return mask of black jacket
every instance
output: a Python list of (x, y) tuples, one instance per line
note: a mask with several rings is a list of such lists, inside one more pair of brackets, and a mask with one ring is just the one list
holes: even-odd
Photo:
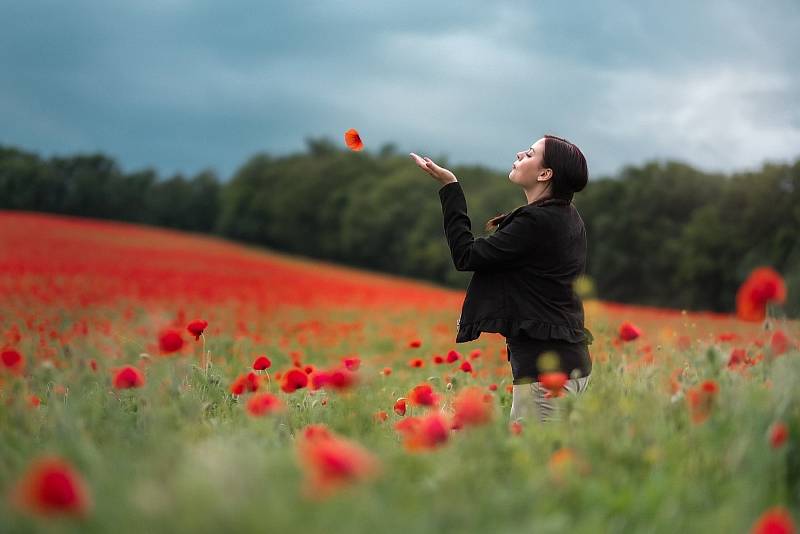
[(445, 233), (457, 271), (475, 271), (468, 286), (457, 328), (456, 344), (478, 339), (480, 332), (492, 332), (514, 337), (523, 332), (536, 339), (558, 339), (576, 343), (592, 343), (592, 334), (584, 325), (583, 303), (572, 287), (576, 277), (585, 272), (587, 249), (586, 230), (578, 211), (570, 201), (552, 198), (542, 199), (516, 209), (506, 216), (493, 234), (487, 237), (473, 237), (464, 194), (459, 182), (452, 182), (439, 189), (443, 213)]

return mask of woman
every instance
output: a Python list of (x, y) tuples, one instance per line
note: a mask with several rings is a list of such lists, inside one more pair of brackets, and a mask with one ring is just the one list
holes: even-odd
[(593, 336), (584, 326), (583, 305), (573, 286), (576, 278), (585, 272), (587, 248), (584, 223), (572, 202), (573, 194), (584, 189), (588, 181), (587, 163), (580, 150), (567, 140), (547, 134), (524, 152), (518, 152), (508, 178), (523, 189), (527, 202), (509, 213), (492, 218), (487, 222), (486, 229), (496, 228), (495, 233), (487, 237), (473, 238), (463, 190), (453, 172), (413, 153), (409, 154), (417, 165), (444, 186), (439, 189), (443, 212), (445, 232), (456, 270), (473, 272), (457, 326), (456, 344), (473, 340), (483, 332), (495, 332), (505, 336), (513, 378), (512, 420), (525, 419), (535, 410), (540, 421), (551, 420), (556, 407), (539, 379), (543, 372), (563, 372), (569, 377), (562, 389), (575, 394), (585, 391), (590, 378), (592, 363), (588, 348)]

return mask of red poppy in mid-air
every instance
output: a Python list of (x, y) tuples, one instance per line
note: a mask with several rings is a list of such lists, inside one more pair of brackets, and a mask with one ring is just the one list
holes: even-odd
[(348, 147), (349, 148), (354, 151), (361, 151), (363, 148), (363, 143), (358, 132), (354, 128), (350, 128), (352, 129), (347, 130), (344, 135), (345, 141)]

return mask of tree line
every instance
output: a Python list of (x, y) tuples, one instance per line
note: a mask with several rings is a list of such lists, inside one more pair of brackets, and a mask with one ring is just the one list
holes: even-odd
[[(124, 174), (114, 160), (100, 153), (47, 158), (13, 147), (0, 145), (0, 209), (38, 211), (133, 222), (213, 234), (298, 255), (431, 281), (464, 290), (472, 273), (455, 271), (444, 236), (437, 184), (389, 142), (375, 151), (352, 152), (326, 138), (307, 138), (304, 152), (277, 157), (264, 152), (252, 156), (226, 181), (209, 169), (190, 176), (160, 177), (152, 168)], [(613, 176), (595, 178), (573, 199), (586, 225), (589, 250), (587, 268), (599, 299), (691, 310), (734, 311), (736, 289), (755, 266), (770, 265), (785, 277), (789, 293), (784, 309), (791, 318), (800, 314), (800, 158), (789, 164), (765, 163), (757, 170), (730, 174), (706, 173), (679, 161), (652, 161), (639, 166), (627, 166)], [(484, 225), (488, 218), (526, 203), (524, 194), (501, 173), (479, 165), (450, 166), (445, 155), (433, 159), (455, 173), (465, 191), (474, 236), (487, 236)]]

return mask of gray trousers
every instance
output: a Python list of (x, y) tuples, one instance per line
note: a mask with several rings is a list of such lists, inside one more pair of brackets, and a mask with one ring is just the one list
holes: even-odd
[[(546, 389), (538, 381), (525, 384), (513, 385), (513, 393), (510, 420), (514, 421), (528, 419), (535, 415), (541, 423), (557, 419), (559, 398), (545, 398)], [(568, 394), (581, 394), (586, 390), (592, 374), (583, 377), (570, 379), (565, 383), (564, 388)]]

